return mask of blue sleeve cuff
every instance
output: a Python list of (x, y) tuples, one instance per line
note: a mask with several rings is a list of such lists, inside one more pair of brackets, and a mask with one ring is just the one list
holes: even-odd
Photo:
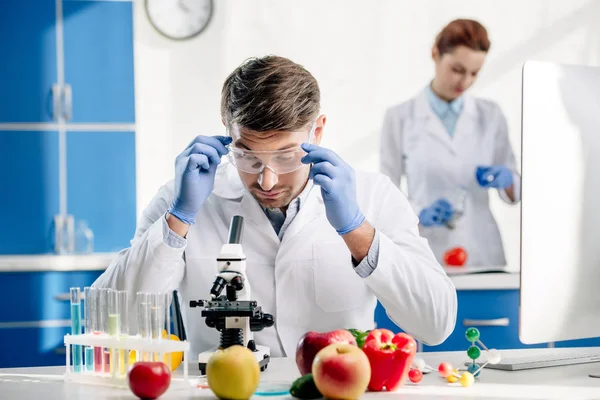
[(187, 240), (183, 238), (171, 230), (168, 225), (166, 218), (167, 218), (166, 212), (163, 221), (163, 240), (166, 245), (172, 248), (182, 248), (186, 246)]
[(379, 232), (375, 229), (375, 235), (372, 243), (369, 249), (367, 256), (357, 265), (355, 265), (355, 270), (360, 277), (366, 278), (372, 274), (375, 269), (376, 269), (379, 255)]

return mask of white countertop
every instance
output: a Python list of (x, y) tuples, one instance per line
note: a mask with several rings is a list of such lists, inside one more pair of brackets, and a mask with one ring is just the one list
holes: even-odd
[[(360, 398), (367, 399), (409, 399), (432, 400), (460, 398), (511, 399), (600, 399), (600, 379), (588, 377), (589, 372), (600, 371), (600, 363), (593, 363), (559, 367), (536, 369), (513, 372), (484, 369), (471, 387), (465, 388), (456, 383), (449, 384), (435, 372), (424, 375), (423, 380), (417, 384), (407, 383), (395, 392), (367, 392)], [(7, 369), (0, 370), (0, 385), (3, 398), (43, 398), (47, 400), (63, 399), (68, 400), (99, 398), (124, 399), (134, 400), (135, 396), (126, 388), (121, 389), (63, 382), (62, 377), (66, 367), (51, 367)], [(299, 375), (294, 358), (273, 358), (261, 376), (261, 384), (276, 383), (283, 383), (290, 385)], [(199, 371), (196, 363), (191, 363), (190, 374), (195, 384), (191, 387), (174, 383), (160, 399), (216, 399), (211, 390), (196, 387)], [(424, 359), (429, 366), (436, 368), (442, 362), (447, 361), (457, 368), (466, 358), (465, 350), (460, 352), (420, 353), (418, 356)], [(569, 349), (528, 349), (500, 351), (503, 357), (507, 357), (547, 353), (555, 351), (569, 351)], [(270, 397), (281, 399), (293, 399), (288, 395)], [(174, 374), (174, 379), (181, 376), (180, 368)], [(253, 396), (253, 399), (265, 399), (265, 397)]]
[(518, 269), (503, 267), (446, 267), (445, 271), (453, 282), (457, 290), (512, 290), (519, 289), (520, 285), (520, 272)]
[(119, 253), (95, 253), (87, 255), (59, 255), (51, 254), (29, 255), (6, 255), (0, 256), (0, 272), (28, 272), (51, 271), (78, 271), (101, 270), (106, 269), (114, 258)]

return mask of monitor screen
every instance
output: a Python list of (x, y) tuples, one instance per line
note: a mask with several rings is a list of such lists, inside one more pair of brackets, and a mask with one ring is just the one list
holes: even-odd
[(600, 67), (572, 66), (541, 62), (527, 62), (523, 69), (522, 106), (522, 173), (520, 338), (523, 343), (530, 344), (600, 336)]

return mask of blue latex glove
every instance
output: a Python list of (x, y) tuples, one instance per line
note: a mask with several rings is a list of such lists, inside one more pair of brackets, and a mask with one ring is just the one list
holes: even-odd
[(513, 174), (507, 167), (500, 165), (496, 166), (488, 166), (490, 167), (480, 166), (476, 168), (476, 178), (479, 185), (485, 188), (492, 188), (505, 189), (509, 187), (513, 184)]
[(221, 157), (227, 154), (228, 150), (225, 146), (231, 143), (232, 138), (223, 136), (197, 136), (182, 153), (177, 156), (175, 163), (175, 183), (174, 198), (168, 212), (187, 224), (193, 224), (197, 214), (212, 191), (217, 167), (221, 161)]
[(454, 212), (452, 205), (445, 199), (439, 199), (430, 206), (425, 208), (420, 212), (419, 216), (419, 220), (422, 225), (427, 227), (445, 224), (452, 216)]
[(309, 176), (314, 182), (320, 186), (326, 209), (326, 215), (330, 224), (334, 227), (339, 235), (344, 235), (358, 228), (365, 220), (357, 202), (354, 170), (333, 151), (314, 145), (305, 143), (301, 146), (308, 154), (303, 157), (301, 161), (306, 164), (313, 164)]

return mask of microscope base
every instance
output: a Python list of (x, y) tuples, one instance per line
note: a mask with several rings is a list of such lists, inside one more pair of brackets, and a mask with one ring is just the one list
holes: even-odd
[[(270, 360), (270, 351), (269, 347), (257, 345), (256, 349), (253, 353), (256, 359), (259, 364), (260, 370), (263, 371), (267, 369), (267, 366)], [(198, 354), (198, 359), (199, 367), (201, 375), (206, 375), (206, 366), (210, 357), (217, 351), (216, 347), (212, 349)]]

